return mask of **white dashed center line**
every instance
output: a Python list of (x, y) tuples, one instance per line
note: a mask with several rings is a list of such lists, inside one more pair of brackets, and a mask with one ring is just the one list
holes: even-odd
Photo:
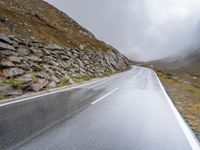
[(105, 98), (116, 91), (120, 89), (119, 87), (117, 88), (116, 88), (111, 91), (105, 95), (101, 97), (90, 104), (94, 104)]

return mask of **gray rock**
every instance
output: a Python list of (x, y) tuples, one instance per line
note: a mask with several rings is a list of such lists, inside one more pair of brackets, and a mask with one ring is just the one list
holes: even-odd
[(31, 62), (30, 65), (32, 70), (33, 69), (35, 71), (42, 71), (44, 69), (36, 63)]
[(43, 52), (39, 49), (37, 49), (33, 47), (32, 48), (31, 46), (30, 51), (36, 55), (37, 56), (42, 57), (43, 56)]
[[(49, 49), (50, 54), (52, 54), (54, 58), (56, 55), (58, 54), (54, 51), (56, 50), (51, 50)], [(52, 56), (51, 55), (51, 57), (52, 57)]]
[(50, 64), (54, 66), (59, 66), (59, 63), (58, 63), (54, 61), (50, 60), (49, 63)]
[(58, 59), (53, 57), (52, 55), (48, 56), (45, 58), (48, 59), (49, 62), (50, 60), (53, 61), (57, 61)]
[(71, 58), (69, 56), (65, 55), (61, 55), (61, 58), (64, 60), (69, 60)]
[(53, 50), (59, 50), (64, 49), (58, 45), (54, 44), (49, 44), (45, 47), (48, 49)]
[(72, 53), (68, 50), (65, 51), (67, 55), (68, 56), (71, 58), (72, 57)]
[(82, 44), (80, 44), (79, 48), (82, 50), (84, 50), (84, 45)]
[(87, 65), (89, 64), (89, 61), (85, 60), (82, 62)]
[(61, 73), (65, 75), (67, 75), (68, 72), (64, 70), (61, 70)]
[(0, 50), (0, 55), (11, 56), (18, 56), (18, 53), (15, 52), (11, 50)]
[(10, 68), (8, 69), (4, 69), (1, 71), (0, 72), (0, 76), (7, 77), (13, 77), (24, 74), (26, 72), (22, 69), (18, 68)]
[(0, 16), (0, 22), (5, 22), (6, 18), (4, 16)]
[(22, 95), (23, 94), (22, 90), (13, 88), (11, 85), (7, 85), (7, 84), (0, 83), (0, 96), (13, 96)]
[(86, 55), (84, 55), (82, 58), (82, 60), (86, 60), (84, 61), (89, 60), (89, 57)]
[(31, 82), (33, 79), (33, 75), (31, 74), (26, 74), (18, 78), (22, 81), (23, 81), (23, 83)]
[(74, 63), (74, 60), (72, 58), (66, 62), (67, 67), (71, 67)]
[(76, 49), (71, 49), (71, 52), (78, 55), (80, 50)]
[(59, 83), (60, 81), (56, 76), (52, 76), (52, 81), (56, 82), (54, 83)]
[(48, 80), (50, 79), (49, 73), (48, 75), (46, 72), (42, 71), (40, 73), (39, 71), (36, 75), (37, 77), (44, 78)]
[(65, 55), (66, 55), (66, 52), (63, 50), (54, 50), (55, 53), (60, 56)]
[(73, 79), (69, 78), (68, 80), (70, 84), (74, 84), (75, 83)]
[(48, 51), (50, 50), (44, 49), (43, 50), (46, 55), (50, 55), (51, 53)]
[(57, 69), (55, 72), (56, 76), (61, 77), (64, 75), (59, 71)]
[(49, 73), (52, 74), (55, 72), (51, 69), (51, 67), (47, 65), (43, 65), (44, 70)]
[(21, 63), (22, 58), (20, 57), (13, 56), (10, 56), (6, 57), (6, 59), (14, 63), (19, 63), (17, 64)]
[(38, 82), (36, 83), (32, 83), (28, 84), (26, 88), (24, 89), (27, 91), (32, 91), (37, 92), (41, 90), (47, 86), (49, 82), (45, 79), (38, 79)]
[(15, 51), (15, 48), (12, 46), (6, 43), (0, 42), (0, 50), (10, 50)]
[(18, 48), (18, 50), (17, 50), (20, 56), (25, 56), (29, 54), (30, 52), (30, 50), (26, 48)]
[(79, 59), (77, 59), (78, 63), (81, 68), (84, 68), (85, 66), (83, 62)]
[[(59, 83), (62, 78), (67, 78), (67, 83), (73, 84), (74, 82), (72, 77), (78, 78), (84, 76), (93, 77), (91, 78), (103, 76), (106, 72), (110, 71), (114, 72), (127, 69), (128, 64), (126, 58), (118, 52), (111, 49), (111, 50), (104, 52), (95, 51), (87, 49), (85, 49), (84, 44), (81, 44), (79, 48), (63, 48), (57, 45), (47, 45), (36, 41), (32, 41), (16, 36), (14, 36), (7, 39), (0, 34), (0, 73), (0, 77), (13, 77), (18, 76), (15, 78), (22, 80), (24, 84), (19, 88), (25, 89), (31, 91), (40, 91), (45, 87), (52, 88), (56, 87), (56, 84)], [(12, 43), (12, 46), (8, 44), (10, 38)], [(9, 49), (8, 48), (9, 46), (14, 47)], [(98, 47), (94, 47), (94, 49), (98, 49)], [(16, 51), (12, 49), (16, 47)], [(33, 78), (33, 75), (38, 78)], [(2, 42), (4, 46), (1, 46)], [(8, 49), (2, 49), (6, 47)], [(47, 81), (51, 81), (50, 83)]]
[(72, 65), (74, 69), (78, 69), (79, 71), (80, 67), (80, 66), (76, 64), (74, 64)]
[(43, 61), (42, 59), (38, 57), (33, 55), (34, 56), (29, 56), (28, 59), (34, 62), (38, 62), (39, 63)]
[(29, 71), (31, 68), (29, 64), (27, 63), (23, 63), (25, 64), (16, 64), (15, 66), (24, 70)]
[(51, 82), (48, 84), (48, 88), (55, 88), (56, 87), (56, 83), (55, 82)]
[(11, 61), (1, 60), (0, 61), (0, 68), (5, 68), (14, 67), (15, 66)]
[(0, 33), (0, 41), (7, 42), (5, 43), (12, 44), (12, 41), (8, 38), (10, 37), (8, 37), (4, 34)]

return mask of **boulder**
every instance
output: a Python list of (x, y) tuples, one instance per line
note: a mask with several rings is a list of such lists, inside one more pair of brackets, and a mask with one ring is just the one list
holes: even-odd
[(8, 78), (6, 77), (13, 77), (24, 74), (26, 72), (22, 69), (18, 68), (10, 68), (8, 69), (4, 69), (1, 71), (0, 72), (0, 76)]
[(39, 64), (31, 62), (30, 64), (31, 68), (32, 69), (37, 72), (38, 71), (42, 71), (43, 69)]
[(15, 48), (9, 44), (1, 42), (0, 43), (0, 50), (10, 50), (15, 51)]
[(38, 92), (39, 91), (48, 85), (49, 82), (45, 79), (38, 79), (37, 83), (34, 83), (32, 82), (26, 85), (26, 87), (24, 87), (24, 90), (27, 91), (31, 91)]
[(43, 55), (43, 54), (42, 50), (34, 48), (35, 47), (31, 47), (30, 50), (31, 52), (37, 56), (42, 57)]
[(44, 49), (43, 50), (45, 54), (45, 55), (49, 55), (52, 54), (48, 51), (50, 50)]
[(85, 66), (83, 62), (79, 59), (77, 59), (78, 63), (81, 68), (84, 68)]
[(30, 63), (22, 63), (24, 64), (20, 63), (22, 64), (15, 64), (15, 66), (22, 69), (26, 71), (29, 71), (31, 68), (29, 64)]
[(6, 60), (10, 61), (14, 63), (19, 63), (17, 64), (21, 63), (22, 58), (20, 57), (13, 56), (9, 56), (5, 58), (7, 59)]
[(43, 61), (41, 58), (33, 55), (34, 56), (29, 56), (28, 59), (34, 62), (38, 62), (39, 63)]
[(70, 84), (74, 84), (75, 83), (73, 79), (71, 78), (68, 79), (68, 80)]
[(0, 60), (0, 68), (5, 68), (14, 67), (15, 65), (10, 61), (4, 60)]
[(15, 52), (11, 50), (1, 50), (1, 47), (0, 49), (0, 57), (1, 55), (10, 56), (18, 56), (18, 53)]
[(58, 45), (54, 44), (49, 44), (45, 46), (47, 47), (45, 48), (52, 50), (59, 50), (64, 49)]
[(55, 88), (56, 87), (56, 83), (55, 82), (51, 82), (48, 84), (48, 88)]
[(65, 55), (61, 55), (61, 58), (64, 60), (69, 60), (71, 58), (69, 56)]
[(23, 80), (23, 83), (31, 82), (33, 79), (33, 75), (31, 74), (26, 74), (22, 76), (19, 78), (22, 82)]
[(82, 44), (80, 44), (79, 48), (82, 50), (84, 50), (84, 45)]
[(12, 41), (4, 34), (0, 33), (0, 41), (7, 42), (5, 43), (12, 44)]
[(52, 60), (51, 61), (50, 59), (49, 64), (55, 66), (59, 66), (59, 63), (56, 62)]
[(17, 52), (18, 52), (20, 56), (25, 56), (29, 54), (30, 52), (30, 50), (26, 48), (18, 48)]
[(56, 76), (52, 76), (52, 81), (56, 82), (54, 83), (59, 83), (60, 81)]
[(7, 85), (7, 84), (0, 83), (0, 96), (13, 96), (22, 95), (23, 94), (22, 90), (13, 88), (11, 85)]

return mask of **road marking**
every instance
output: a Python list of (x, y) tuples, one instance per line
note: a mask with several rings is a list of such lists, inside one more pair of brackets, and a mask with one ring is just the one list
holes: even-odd
[(116, 91), (120, 89), (119, 87), (117, 88), (116, 88), (111, 91), (105, 95), (103, 96), (91, 103), (92, 105), (95, 104), (101, 100), (105, 98)]
[(95, 83), (103, 81), (109, 78), (105, 78), (103, 79), (102, 79), (95, 81), (79, 85), (71, 87), (67, 87), (59, 90), (47, 92), (47, 93), (37, 95), (25, 98), (19, 99), (20, 100), (15, 100), (8, 102), (7, 102), (0, 104), (0, 108), (1, 107), (17, 103), (25, 101), (32, 99), (37, 98), (44, 96), (50, 95), (61, 92), (69, 90), (78, 88), (82, 87)]
[(168, 102), (170, 106), (178, 121), (178, 122), (182, 129), (188, 141), (189, 142), (192, 149), (193, 150), (200, 150), (200, 147), (198, 142), (193, 132), (188, 126), (178, 111), (170, 98), (166, 92), (166, 91), (163, 86), (160, 80), (155, 72), (154, 72), (158, 81), (159, 85), (160, 86), (162, 91)]

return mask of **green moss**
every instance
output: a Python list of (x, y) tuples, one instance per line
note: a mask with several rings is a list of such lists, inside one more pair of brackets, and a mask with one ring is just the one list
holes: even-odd
[(34, 75), (32, 76), (32, 80), (35, 84), (36, 83), (38, 82), (38, 78)]
[(8, 79), (4, 79), (3, 82), (3, 83), (11, 85), (13, 88), (18, 88), (24, 83), (21, 79), (17, 79), (12, 78)]
[(60, 87), (65, 86), (70, 84), (68, 79), (66, 78), (62, 78), (58, 84), (55, 86)]
[(79, 83), (81, 83), (85, 81), (91, 80), (91, 77), (83, 76), (82, 76), (78, 78), (73, 78), (74, 82)]
[(0, 96), (0, 100), (2, 100), (6, 98), (5, 96)]

